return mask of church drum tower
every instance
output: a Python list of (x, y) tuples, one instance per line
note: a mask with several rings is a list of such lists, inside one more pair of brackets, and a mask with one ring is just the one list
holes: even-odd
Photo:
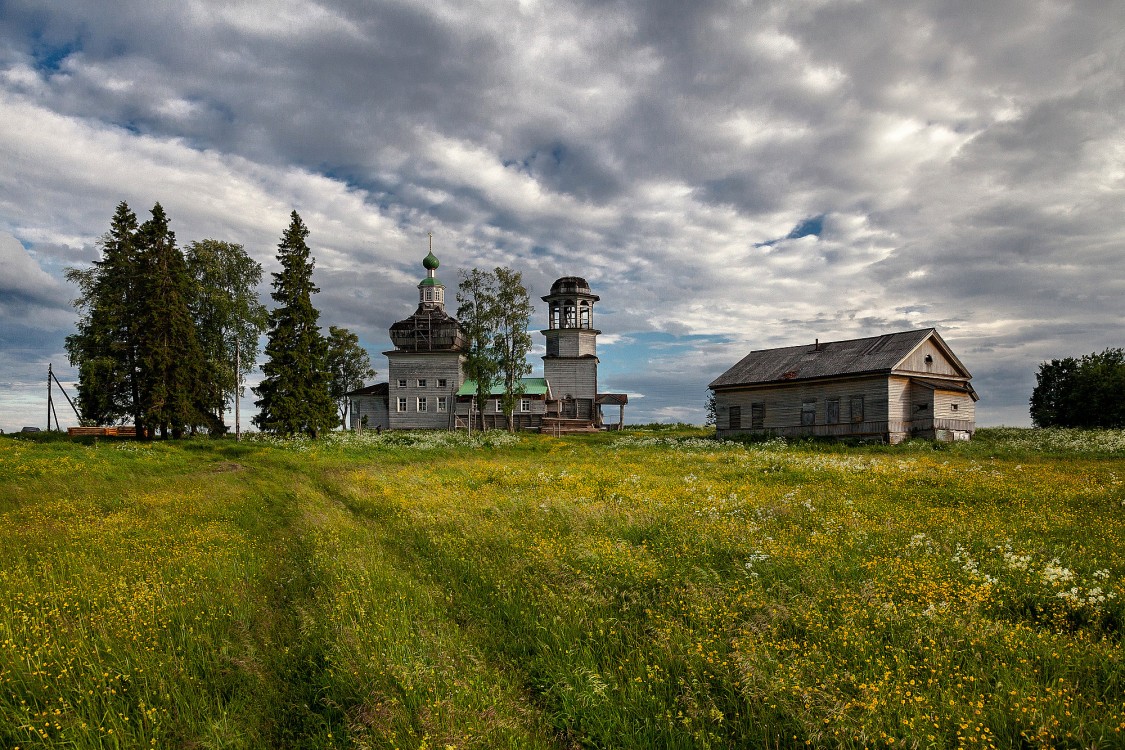
[(551, 391), (559, 403), (559, 417), (595, 421), (598, 416), (595, 404), (598, 395), (596, 338), (600, 331), (593, 328), (593, 304), (601, 299), (592, 292), (585, 279), (578, 277), (564, 277), (555, 281), (548, 295), (543, 297), (549, 308), (549, 329), (541, 331), (546, 338), (546, 354), (544, 358), (544, 376), (550, 384)]
[(388, 391), (389, 426), (393, 429), (450, 429), (453, 425), (455, 394), (463, 379), (462, 368), (465, 337), (457, 321), (445, 312), (445, 287), (435, 276), (440, 261), (431, 251), (422, 262), (427, 275), (418, 285), (420, 303), (413, 315), (392, 325), (389, 332), (395, 350), (385, 352), (389, 362)]

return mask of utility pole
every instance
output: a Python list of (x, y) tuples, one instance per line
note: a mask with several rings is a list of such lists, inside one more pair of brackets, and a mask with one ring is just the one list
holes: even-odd
[[(47, 431), (51, 431), (51, 415), (53, 410), (52, 391), (52, 378), (53, 380), (52, 364), (49, 362), (48, 369), (48, 375), (47, 382), (48, 388), (47, 411)], [(57, 415), (56, 417), (56, 427), (57, 425)]]
[(235, 363), (235, 368), (236, 384), (234, 397), (235, 407), (236, 437), (236, 442), (240, 442), (240, 385), (241, 381), (240, 368), (240, 341), (236, 336)]

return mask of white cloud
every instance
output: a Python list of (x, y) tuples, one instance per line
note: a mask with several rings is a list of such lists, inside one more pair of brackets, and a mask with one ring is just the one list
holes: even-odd
[[(634, 417), (671, 416), (699, 387), (747, 349), (939, 324), (989, 390), (978, 411), (984, 423), (1026, 401), (1029, 378), (1039, 359), (1114, 345), (1124, 319), (1125, 129), (1115, 107), (1125, 93), (1120, 36), (1125, 6), (998, 1), (967, 10), (939, 2), (763, 2), (731, 7), (718, 3), (403, 3), (194, 2), (173, 6), (130, 2), (52, 4), (48, 24), (33, 3), (7, 9), (0, 35), (0, 227), (30, 244), (43, 272), (58, 285), (62, 266), (89, 261), (116, 203), (125, 198), (139, 215), (161, 200), (182, 243), (210, 236), (241, 242), (268, 267), (291, 208), (298, 209), (312, 231), (324, 321), (351, 326), (368, 342), (386, 342), (386, 325), (411, 310), (427, 232), (433, 231), (445, 281), (454, 286), (458, 268), (504, 264), (523, 270), (535, 298), (559, 275), (585, 275), (599, 294), (605, 359), (640, 356), (630, 340), (648, 332), (714, 336), (715, 343), (658, 362), (661, 376)], [(787, 237), (809, 217), (822, 217), (820, 236)], [(637, 358), (637, 383), (649, 364)]]

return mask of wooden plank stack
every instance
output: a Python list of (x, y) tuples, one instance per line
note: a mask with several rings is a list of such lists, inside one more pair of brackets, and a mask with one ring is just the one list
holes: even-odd
[(121, 426), (89, 427), (69, 427), (67, 431), (70, 437), (90, 436), (105, 437), (136, 437), (136, 428), (132, 425), (123, 425)]

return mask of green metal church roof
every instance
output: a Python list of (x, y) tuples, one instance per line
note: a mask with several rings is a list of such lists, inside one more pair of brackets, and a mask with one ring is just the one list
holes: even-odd
[[(526, 377), (521, 379), (524, 388), (523, 395), (536, 396), (544, 396), (548, 394), (548, 384), (546, 378), (536, 378)], [(475, 396), (477, 388), (476, 380), (466, 380), (457, 392), (456, 396)], [(495, 397), (503, 395), (504, 388), (502, 383), (495, 383), (490, 390), (489, 395)]]

